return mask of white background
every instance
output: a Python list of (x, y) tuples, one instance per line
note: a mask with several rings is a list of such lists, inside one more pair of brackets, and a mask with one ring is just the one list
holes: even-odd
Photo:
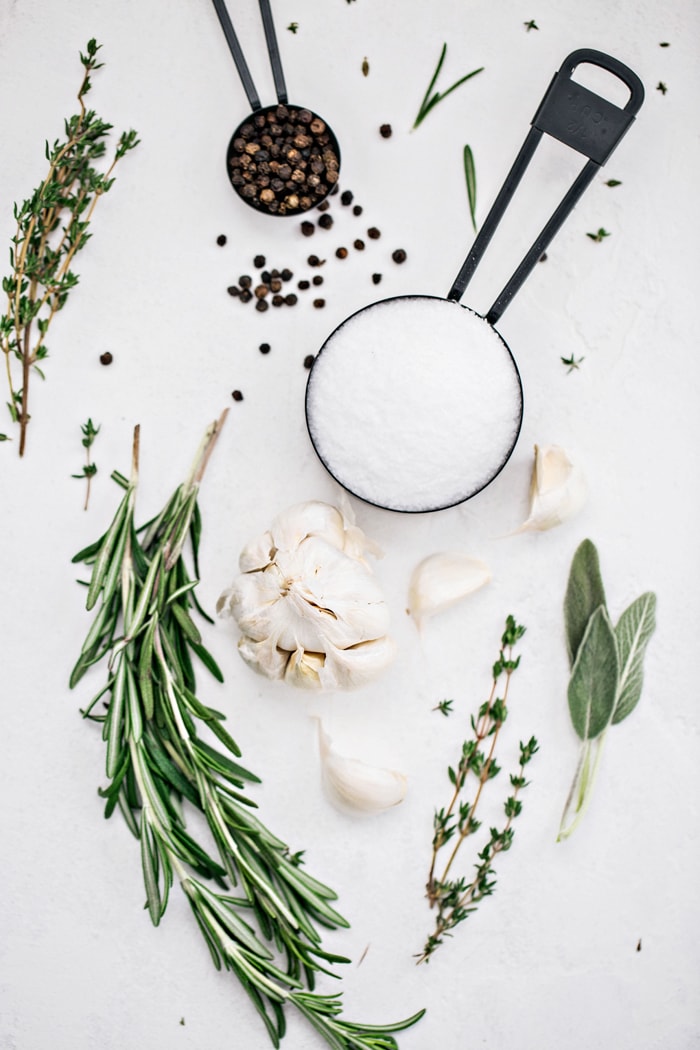
[[(698, 882), (698, 464), (700, 369), (697, 332), (698, 12), (691, 0), (609, 0), (469, 1), (276, 0), (275, 15), (290, 96), (326, 116), (342, 142), (342, 183), (365, 208), (359, 219), (333, 200), (334, 229), (303, 239), (297, 221), (258, 216), (238, 202), (225, 177), (224, 156), (229, 136), (246, 112), (245, 98), (212, 7), (206, 0), (0, 0), (0, 243), (10, 246), (13, 206), (44, 177), (43, 143), (60, 135), (80, 77), (78, 51), (95, 35), (107, 65), (95, 75), (91, 104), (118, 129), (137, 127), (142, 140), (95, 213), (92, 241), (79, 258), (80, 284), (52, 329), (46, 384), (34, 380), (27, 455), (19, 462), (16, 442), (0, 445), (2, 638), (0, 1046), (3, 1050), (207, 1050), (269, 1046), (256, 1014), (230, 976), (215, 973), (185, 903), (176, 896), (157, 931), (144, 913), (138, 847), (118, 818), (102, 819), (103, 750), (98, 730), (77, 713), (103, 681), (99, 671), (71, 694), (66, 681), (90, 622), (69, 558), (106, 527), (118, 499), (109, 471), (129, 469), (132, 428), (141, 423), (141, 519), (159, 507), (185, 474), (205, 426), (228, 405), (232, 408), (203, 487), (202, 601), (210, 608), (235, 573), (239, 549), (289, 503), (339, 496), (308, 444), (303, 418), (304, 360), (346, 315), (377, 297), (369, 274), (382, 271), (381, 294), (446, 294), (472, 239), (461, 158), (465, 142), (474, 150), (481, 222), (556, 68), (577, 47), (594, 47), (622, 59), (642, 77), (648, 94), (638, 120), (498, 326), (520, 364), (526, 403), (522, 435), (510, 463), (489, 490), (464, 506), (433, 515), (401, 516), (353, 502), (359, 524), (386, 552), (375, 568), (391, 607), (399, 658), (381, 680), (355, 693), (313, 698), (255, 676), (237, 656), (233, 626), (219, 622), (205, 637), (227, 675), (225, 687), (202, 684), (202, 699), (224, 709), (248, 763), (265, 781), (255, 792), (264, 821), (294, 849), (306, 849), (307, 869), (336, 888), (352, 929), (327, 938), (328, 946), (352, 957), (342, 983), (348, 1018), (377, 1023), (428, 1007), (422, 1024), (398, 1038), (402, 1048), (687, 1050), (700, 1045)], [(505, 767), (517, 757), (517, 741), (534, 733), (540, 742), (512, 851), (499, 860), (497, 890), (424, 968), (414, 965), (431, 918), (424, 897), (433, 807), (447, 802), (446, 766), (456, 760), (470, 714), (485, 697), (506, 614), (528, 626), (500, 753)], [(645, 589), (658, 593), (658, 629), (648, 651), (643, 699), (630, 719), (611, 732), (591, 809), (570, 841), (555, 844), (559, 818), (578, 755), (567, 709), (562, 600), (572, 553), (586, 535), (598, 545), (613, 618)], [(484, 312), (582, 162), (550, 140), (542, 149), (464, 302)], [(373, 821), (338, 815), (321, 793), (313, 713), (320, 713), (343, 751), (405, 770), (411, 786), (402, 807)], [(436, 550), (467, 550), (490, 563), (493, 583), (418, 633), (405, 613), (407, 582), (416, 561)], [(587, 473), (591, 497), (580, 515), (550, 533), (507, 536), (525, 518), (533, 443), (563, 445)], [(323, 312), (309, 303), (260, 315), (225, 293), (258, 252), (306, 277), (308, 252), (326, 256)], [(230, 7), (264, 102), (273, 98), (256, 3), (240, 0)], [(482, 64), (485, 70), (439, 105), (416, 132), (409, 131), (444, 41), (449, 45), (440, 87)], [(82, 511), (80, 424), (89, 416), (102, 427), (93, 450), (99, 468), (89, 512)], [(341, 264), (332, 253), (374, 223), (383, 237)], [(320, 1040), (292, 1015), (287, 1050), (313, 1050)], [(456, 701), (450, 719), (431, 709), (446, 696)], [(409, 253), (403, 268), (389, 260), (396, 246)], [(585, 236), (601, 226), (612, 234), (601, 244)], [(559, 358), (585, 358), (570, 375)]]

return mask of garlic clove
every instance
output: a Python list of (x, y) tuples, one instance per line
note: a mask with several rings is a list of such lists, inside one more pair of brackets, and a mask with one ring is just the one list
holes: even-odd
[(370, 765), (360, 760), (340, 754), (335, 749), (330, 738), (325, 732), (319, 719), (319, 742), (322, 782), (325, 793), (335, 807), (346, 813), (367, 816), (385, 811), (397, 805), (404, 799), (407, 789), (407, 777), (396, 770)]
[(587, 486), (582, 470), (572, 462), (564, 449), (556, 445), (534, 446), (534, 462), (530, 485), (530, 508), (527, 520), (515, 532), (545, 531), (560, 524), (579, 511), (586, 502)]
[(284, 678), (290, 654), (279, 649), (272, 638), (265, 638), (261, 640), (255, 640), (244, 634), (239, 640), (238, 645), (239, 654), (248, 666), (257, 673), (273, 680), (280, 680)]
[(308, 537), (313, 536), (320, 537), (341, 552), (344, 544), (344, 524), (343, 517), (339, 510), (330, 504), (320, 501), (307, 501), (293, 506), (276, 516), (271, 526), (270, 531), (275, 547), (281, 551), (293, 551)]
[(270, 531), (266, 531), (263, 535), (247, 544), (243, 549), (239, 557), (239, 571), (243, 573), (256, 571), (264, 569), (274, 561), (275, 550), (274, 541)]
[(284, 676), (284, 681), (293, 686), (308, 689), (318, 689), (322, 687), (322, 683), (320, 675), (324, 665), (325, 657), (324, 653), (308, 652), (300, 648), (289, 654), (285, 654), (288, 658)]
[(376, 639), (357, 644), (344, 648), (327, 647), (325, 663), (319, 673), (320, 681), (323, 688), (329, 690), (336, 688), (351, 689), (364, 685), (388, 667), (396, 656), (396, 645), (392, 638), (385, 635)]
[(409, 586), (408, 607), (409, 611), (420, 627), (425, 619), (451, 606), (488, 583), (492, 578), (491, 572), (485, 562), (461, 552), (438, 552), (425, 558), (417, 565), (412, 574)]

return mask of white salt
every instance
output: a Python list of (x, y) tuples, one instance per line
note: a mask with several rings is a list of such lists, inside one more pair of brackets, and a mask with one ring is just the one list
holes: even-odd
[(506, 462), (516, 442), (522, 417), (522, 392), (518, 373), (506, 343), (485, 319), (457, 302), (425, 296), (407, 296), (381, 301), (351, 316), (329, 337), (315, 361), (308, 380), (306, 399), (307, 422), (312, 443), (325, 466), (342, 486), (365, 501), (396, 511), (430, 511), (452, 506), (472, 496), (492, 480)]

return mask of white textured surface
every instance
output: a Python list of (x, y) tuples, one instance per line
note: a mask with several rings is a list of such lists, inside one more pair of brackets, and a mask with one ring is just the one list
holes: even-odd
[(512, 451), (521, 421), (522, 397), (517, 371), (507, 346), (484, 318), (454, 302), (423, 295), (381, 301), (347, 319), (325, 342), (311, 372), (306, 399), (306, 415), (314, 447), (334, 478), (351, 492), (377, 506), (392, 510), (421, 512), (448, 508), (474, 495), (494, 477)]
[[(239, 549), (289, 503), (338, 495), (309, 445), (304, 423), (305, 359), (347, 315), (377, 297), (369, 274), (382, 270), (381, 294), (446, 294), (472, 239), (460, 156), (467, 141), (475, 154), (481, 221), (554, 71), (569, 51), (584, 45), (613, 53), (643, 77), (648, 97), (635, 125), (498, 326), (517, 357), (527, 403), (521, 439), (506, 469), (475, 501), (437, 515), (401, 516), (356, 504), (359, 523), (387, 552), (376, 570), (392, 610), (400, 657), (385, 677), (358, 693), (311, 701), (257, 678), (241, 663), (225, 624), (206, 634), (228, 682), (204, 697), (225, 710), (248, 763), (265, 781), (257, 794), (263, 817), (336, 890), (352, 928), (327, 942), (354, 959), (343, 980), (348, 1016), (374, 1022), (428, 1006), (422, 1025), (400, 1037), (401, 1050), (468, 1047), (496, 1050), (689, 1050), (700, 1045), (698, 860), (699, 728), (695, 659), (700, 616), (698, 518), (700, 363), (697, 347), (699, 10), (694, 2), (540, 0), (536, 10), (513, 2), (276, 0), (280, 42), (291, 95), (321, 112), (339, 134), (344, 183), (365, 208), (358, 220), (334, 203), (335, 227), (310, 239), (242, 207), (224, 179), (227, 140), (244, 112), (244, 98), (213, 11), (207, 1), (3, 0), (0, 4), (0, 243), (9, 245), (12, 206), (43, 176), (43, 141), (59, 134), (79, 77), (77, 52), (93, 34), (103, 43), (106, 66), (95, 76), (93, 105), (118, 128), (135, 125), (143, 140), (96, 213), (93, 240), (80, 258), (81, 284), (53, 332), (46, 384), (35, 387), (29, 451), (20, 464), (11, 445), (0, 447), (3, 523), (1, 839), (0, 1046), (4, 1050), (199, 1050), (230, 1045), (255, 1050), (269, 1046), (253, 1010), (230, 977), (215, 973), (185, 903), (175, 896), (161, 928), (153, 930), (144, 911), (137, 845), (117, 819), (102, 820), (100, 736), (77, 716), (94, 683), (70, 694), (65, 683), (88, 624), (69, 558), (103, 529), (116, 504), (110, 469), (128, 470), (132, 425), (142, 426), (142, 517), (157, 508), (186, 470), (204, 427), (241, 388), (203, 487), (202, 601), (210, 608), (235, 571)], [(513, 849), (499, 864), (499, 887), (426, 969), (414, 966), (429, 916), (422, 898), (433, 805), (441, 804), (468, 716), (483, 698), (505, 614), (528, 625), (502, 748), (504, 763), (531, 732), (541, 741)], [(565, 704), (567, 669), (560, 605), (573, 550), (585, 535), (598, 544), (613, 617), (646, 588), (659, 594), (659, 625), (647, 656), (644, 695), (634, 715), (611, 734), (591, 809), (570, 842), (555, 845), (556, 829), (578, 751)], [(563, 146), (544, 144), (465, 301), (483, 313), (580, 163)], [(337, 747), (409, 774), (408, 798), (397, 810), (369, 823), (345, 819), (328, 805), (320, 788), (312, 710), (322, 710)], [(585, 468), (592, 494), (582, 514), (551, 533), (502, 538), (524, 519), (533, 443), (561, 443)], [(494, 582), (418, 634), (404, 612), (409, 574), (421, 557), (441, 549), (464, 549), (491, 565)], [(326, 253), (324, 312), (306, 304), (261, 316), (225, 295), (258, 251), (303, 275), (308, 252)], [(415, 133), (408, 132), (444, 41), (449, 43), (441, 87), (481, 64), (486, 70), (441, 103)], [(254, 0), (238, 0), (234, 10), (261, 93), (271, 92)], [(79, 424), (89, 415), (103, 426), (94, 449), (99, 469), (90, 512), (81, 511)], [(341, 263), (332, 254), (374, 223), (383, 237)], [(319, 1040), (292, 1016), (286, 1050), (316, 1050)], [(456, 698), (449, 720), (430, 710), (442, 697)], [(567, 375), (560, 356), (584, 357), (580, 370)], [(597, 245), (585, 236), (602, 225), (612, 236)], [(389, 261), (396, 246), (409, 253), (403, 268)], [(97, 364), (104, 349), (115, 354), (111, 369)], [(395, 128), (388, 141), (376, 131), (386, 121)]]

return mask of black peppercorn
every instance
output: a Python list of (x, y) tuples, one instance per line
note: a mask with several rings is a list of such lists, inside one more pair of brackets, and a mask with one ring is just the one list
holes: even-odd
[(267, 310), (269, 306), (268, 302), (264, 299), (261, 298), (256, 301), (256, 311), (263, 312)]
[(301, 290), (307, 290), (310, 286), (310, 281), (303, 279), (298, 282), (297, 287)]
[(259, 345), (259, 351), (263, 354), (269, 354), (271, 347), (269, 343), (264, 342)]
[(382, 279), (382, 274), (378, 273), (373, 273), (372, 276), (372, 282), (376, 285), (380, 283)]
[(379, 238), (381, 234), (380, 230), (376, 227), (372, 227), (367, 230), (367, 236), (371, 239), (375, 240)]
[(324, 281), (323, 275), (315, 275), (312, 280), (313, 286), (320, 286)]
[(107, 366), (111, 364), (113, 360), (113, 356), (111, 352), (107, 351), (100, 355), (99, 361), (102, 365)]
[(341, 195), (341, 203), (346, 206), (351, 204), (354, 196), (351, 190), (344, 190)]
[(309, 370), (313, 366), (314, 360), (314, 355), (307, 355), (304, 359), (304, 367)]
[[(329, 201), (325, 200), (319, 204), (317, 210), (320, 212), (324, 212), (328, 210), (330, 206)], [(312, 162), (312, 169), (315, 173), (316, 167), (319, 167), (319, 162)], [(322, 167), (322, 163), (320, 166)]]
[(224, 246), (227, 242), (227, 240), (226, 235), (222, 234), (217, 237), (216, 243), (220, 246)]
[(243, 393), (237, 389), (232, 392), (232, 396), (233, 400), (239, 402), (243, 400)]
[(307, 221), (302, 222), (300, 227), (301, 231), (304, 236), (309, 236), (313, 235), (315, 231), (315, 227), (314, 223), (307, 220)]
[(252, 292), (247, 288), (243, 288), (240, 293), (240, 302), (249, 302), (252, 298)]
[(275, 307), (281, 307), (285, 301), (284, 296), (278, 293), (275, 293), (272, 298), (272, 305)]
[(353, 215), (358, 216), (362, 214), (363, 210), (362, 206), (358, 205), (353, 206)]
[(298, 300), (297, 296), (293, 293), (288, 293), (284, 298), (285, 303), (290, 306), (294, 306)]
[(324, 260), (322, 261), (317, 255), (313, 254), (307, 258), (307, 262), (309, 266), (313, 267), (317, 267), (323, 264)]
[(358, 238), (353, 243), (354, 248), (359, 251), (365, 250), (365, 244), (363, 240)]
[(280, 276), (283, 281), (287, 281), (291, 280), (294, 275), (292, 271), (288, 268), (284, 268), (281, 272)]
[(228, 294), (235, 297), (240, 295), (240, 288), (236, 285), (232, 285), (227, 288)]
[(336, 257), (340, 259), (344, 259), (348, 256), (348, 252), (347, 248), (343, 247), (339, 247), (336, 251)]
[(265, 266), (266, 260), (264, 255), (256, 255), (254, 259), (254, 265), (257, 269), (261, 269)]
[(397, 249), (392, 253), (392, 257), (393, 261), (399, 264), (403, 263), (407, 257), (407, 253), (402, 249)]
[(313, 301), (313, 306), (316, 308), (321, 309), (325, 307), (326, 303), (325, 299), (321, 298), (318, 298)]
[(327, 230), (333, 226), (334, 221), (332, 216), (328, 212), (321, 215), (318, 221), (318, 225), (322, 228)]
[(379, 129), (381, 137), (387, 139), (391, 137), (392, 133), (392, 128), (390, 124), (382, 124)]
[(252, 280), (251, 276), (247, 275), (243, 275), (239, 277), (239, 284), (241, 288), (245, 289), (249, 289), (252, 285)]

